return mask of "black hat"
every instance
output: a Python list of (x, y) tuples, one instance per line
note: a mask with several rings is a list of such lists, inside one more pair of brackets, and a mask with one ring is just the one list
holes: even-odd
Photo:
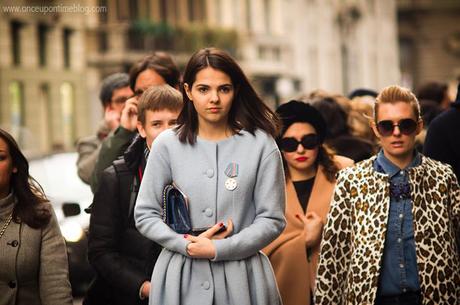
[(375, 98), (378, 96), (378, 93), (373, 90), (364, 88), (358, 88), (349, 93), (348, 98), (351, 100), (355, 98), (356, 97), (371, 96)]
[(279, 106), (276, 111), (282, 122), (282, 131), (280, 135), (282, 137), (286, 131), (292, 124), (297, 123), (308, 123), (312, 125), (315, 129), (317, 133), (321, 143), (323, 143), (327, 132), (327, 127), (326, 122), (320, 112), (312, 106), (306, 103), (296, 100), (292, 100), (288, 102)]

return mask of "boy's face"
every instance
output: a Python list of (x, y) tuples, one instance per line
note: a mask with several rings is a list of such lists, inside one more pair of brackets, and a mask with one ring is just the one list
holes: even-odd
[(172, 111), (167, 109), (159, 110), (158, 111), (146, 110), (145, 117), (145, 123), (144, 125), (138, 120), (137, 127), (140, 135), (145, 138), (149, 149), (150, 149), (153, 142), (158, 135), (163, 131), (176, 125), (177, 119), (179, 115), (180, 111)]

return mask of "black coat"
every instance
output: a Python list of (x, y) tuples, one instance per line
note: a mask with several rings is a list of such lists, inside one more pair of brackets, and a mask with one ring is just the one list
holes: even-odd
[(134, 304), (147, 304), (146, 300), (142, 302), (139, 297), (139, 291), (143, 281), (150, 280), (154, 265), (161, 250), (160, 246), (142, 235), (136, 229), (133, 216), (134, 204), (139, 184), (139, 165), (142, 171), (145, 164), (144, 150), (146, 141), (138, 137), (125, 153), (123, 159), (116, 161), (102, 173), (99, 188), (95, 195), (91, 213), (88, 248), (89, 261), (96, 271), (97, 275), (86, 296), (84, 304), (104, 305), (111, 304), (129, 305)]
[(425, 155), (434, 159), (451, 165), (458, 179), (460, 179), (460, 100), (452, 105), (452, 107), (442, 113), (433, 120), (430, 125), (427, 133), (424, 145), (424, 153)]

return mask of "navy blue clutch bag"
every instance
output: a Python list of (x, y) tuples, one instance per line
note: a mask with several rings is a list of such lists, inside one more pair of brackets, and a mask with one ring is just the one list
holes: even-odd
[(188, 207), (188, 198), (173, 184), (169, 184), (164, 188), (163, 195), (163, 219), (165, 223), (171, 227), (176, 233), (183, 234), (190, 233), (192, 230)]

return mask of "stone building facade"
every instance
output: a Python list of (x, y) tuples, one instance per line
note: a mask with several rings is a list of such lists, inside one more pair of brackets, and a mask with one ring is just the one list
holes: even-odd
[(229, 50), (237, 59), (249, 76), (266, 102), (272, 107), (298, 95), (318, 88), (344, 94), (357, 87), (379, 89), (386, 85), (399, 81), (399, 63), (397, 41), (395, 0), (131, 0), (80, 0), (75, 14), (63, 8), (77, 5), (69, 0), (44, 2), (51, 7), (61, 6), (60, 10), (52, 13), (4, 11), (6, 6), (23, 7), (38, 5), (36, 1), (19, 1), (5, 0), (1, 2), (0, 21), (0, 125), (9, 127), (24, 146), (43, 153), (59, 149), (71, 150), (76, 138), (93, 133), (102, 115), (102, 109), (97, 98), (101, 79), (113, 72), (128, 71), (131, 64), (153, 50), (165, 50), (171, 53), (182, 69), (192, 52), (204, 46), (216, 45)]
[[(460, 75), (460, 1), (453, 0), (426, 0), (420, 1), (398, 0), (398, 12), (399, 42), (401, 58), (401, 65), (402, 81), (406, 86), (415, 88), (427, 82), (434, 81), (449, 83), (455, 92), (457, 81)], [(454, 92), (450, 92), (453, 99)]]

